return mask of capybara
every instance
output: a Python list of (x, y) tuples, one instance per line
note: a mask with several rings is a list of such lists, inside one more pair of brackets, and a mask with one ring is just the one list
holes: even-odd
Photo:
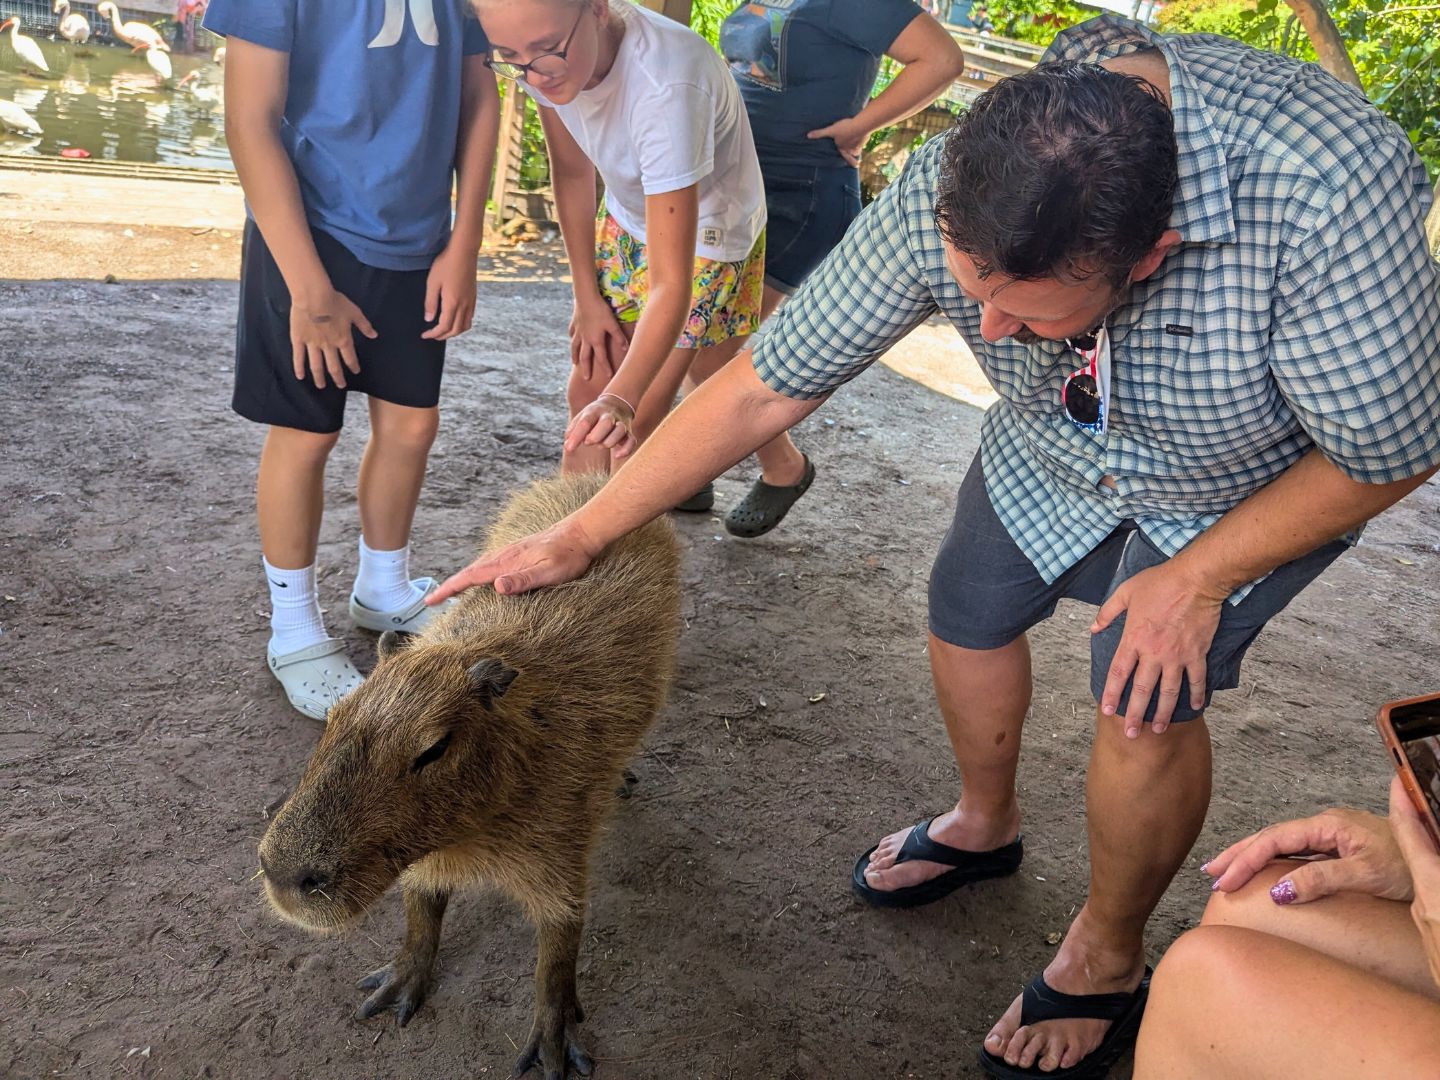
[[(468, 590), (424, 632), (406, 640), (382, 634), (377, 667), (361, 686), (332, 708), (313, 758), (261, 841), (260, 857), (268, 898), (281, 915), (313, 931), (337, 931), (352, 923), (399, 877), (407, 915), (406, 941), (392, 962), (360, 982), (371, 993), (358, 1010), (363, 1018), (393, 1005), (403, 1026), (426, 996), (446, 905), (454, 891), (483, 883), (496, 886), (520, 902), (538, 929), (534, 1024), (515, 1075), (539, 1064), (547, 1078), (589, 1074), (593, 1064), (577, 1038), (582, 1012), (575, 983), (591, 853), (624, 769), (666, 699), (679, 636), (679, 557), (673, 529), (661, 519), (614, 543), (576, 583), (518, 596), (500, 596), (488, 587)], [(582, 505), (603, 483), (602, 477), (544, 479), (513, 498), (486, 538), (488, 552), (551, 525)]]

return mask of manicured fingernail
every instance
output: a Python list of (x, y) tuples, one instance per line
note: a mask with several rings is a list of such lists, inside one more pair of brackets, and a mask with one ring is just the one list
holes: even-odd
[(1274, 903), (1278, 905), (1287, 905), (1297, 901), (1297, 893), (1292, 881), (1284, 878), (1270, 889), (1270, 895)]
[(1208, 862), (1201, 865), (1200, 870), (1203, 874), (1210, 874), (1209, 864)]

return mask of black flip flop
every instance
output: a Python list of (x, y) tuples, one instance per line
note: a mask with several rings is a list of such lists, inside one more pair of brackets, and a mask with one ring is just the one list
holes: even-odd
[(792, 486), (777, 486), (769, 484), (762, 478), (757, 479), (745, 498), (728, 512), (723, 523), (729, 534), (744, 538), (757, 538), (778, 526), (798, 499), (805, 494), (815, 478), (815, 467), (807, 455), (805, 459), (805, 471), (800, 482)]
[(1140, 984), (1133, 993), (1114, 993), (1083, 995), (1071, 995), (1054, 990), (1044, 980), (1043, 973), (1026, 986), (1022, 993), (1021, 1026), (1057, 1019), (1096, 1019), (1113, 1021), (1099, 1046), (1071, 1068), (1046, 1072), (1035, 1066), (1024, 1068), (1013, 1066), (982, 1048), (980, 1052), (980, 1065), (987, 1074), (1002, 1080), (1102, 1080), (1117, 1061), (1135, 1042), (1145, 1010), (1152, 971), (1147, 965)]
[(1019, 869), (1023, 855), (1023, 837), (1007, 845), (987, 852), (966, 851), (932, 840), (927, 833), (933, 818), (919, 823), (912, 828), (896, 858), (896, 864), (911, 861), (931, 861), (955, 868), (922, 883), (887, 891), (873, 888), (865, 880), (864, 873), (876, 848), (872, 848), (858, 859), (852, 872), (852, 887), (862, 899), (875, 907), (908, 908), (924, 905), (942, 899), (962, 886), (987, 879), (1011, 875)]

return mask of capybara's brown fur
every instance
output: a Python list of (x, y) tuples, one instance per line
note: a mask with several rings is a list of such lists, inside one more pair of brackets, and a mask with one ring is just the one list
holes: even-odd
[[(575, 1030), (582, 1017), (574, 985), (591, 851), (623, 771), (666, 698), (679, 634), (679, 557), (672, 528), (661, 519), (614, 543), (578, 582), (510, 598), (485, 587), (469, 590), (424, 632), (402, 644), (392, 633), (382, 636), (379, 663), (364, 684), (332, 709), (322, 738), (296, 789), (270, 826), (259, 848), (269, 899), (282, 915), (313, 930), (343, 929), (400, 878), (405, 896), (408, 936), (396, 960), (361, 983), (373, 992), (359, 1010), (364, 1017), (393, 1005), (406, 1023), (426, 994), (445, 906), (452, 892), (472, 885), (494, 884), (521, 903), (539, 929), (535, 1026), (518, 1071), (539, 1063), (547, 1076), (590, 1071)], [(545, 479), (514, 498), (488, 534), (486, 552), (548, 527), (580, 507), (604, 482), (598, 477)]]

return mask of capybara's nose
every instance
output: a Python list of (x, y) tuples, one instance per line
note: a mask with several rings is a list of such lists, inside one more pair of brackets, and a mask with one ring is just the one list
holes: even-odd
[(297, 885), (302, 893), (309, 897), (311, 893), (324, 893), (334, 882), (334, 877), (317, 867), (307, 867), (298, 874)]
[(295, 872), (290, 883), (295, 888), (303, 895), (307, 896), (317, 893), (325, 894), (333, 885), (333, 875), (313, 866), (306, 866)]

